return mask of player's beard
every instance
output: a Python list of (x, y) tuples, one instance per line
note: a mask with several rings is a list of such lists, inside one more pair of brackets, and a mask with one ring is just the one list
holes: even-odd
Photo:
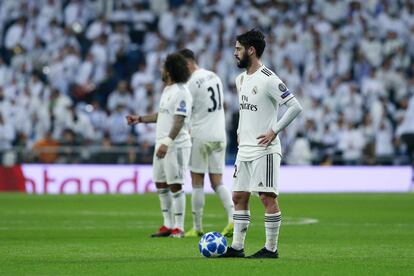
[(238, 59), (237, 66), (240, 68), (247, 68), (250, 64), (249, 55), (248, 57), (247, 53), (244, 53), (241, 59), (239, 61)]

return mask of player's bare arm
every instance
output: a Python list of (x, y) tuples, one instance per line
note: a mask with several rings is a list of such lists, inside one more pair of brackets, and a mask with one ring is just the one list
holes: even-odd
[(154, 123), (157, 121), (158, 113), (155, 113), (153, 114), (141, 116), (137, 115), (127, 115), (126, 117), (128, 125), (134, 125), (140, 123)]
[(274, 139), (276, 138), (277, 134), (288, 126), (301, 112), (303, 108), (302, 107), (299, 102), (294, 98), (289, 99), (285, 104), (288, 108), (287, 110), (279, 121), (269, 130), (264, 134), (258, 136), (257, 139), (259, 139), (258, 144), (260, 145), (264, 145), (269, 146)]
[(169, 137), (173, 140), (174, 140), (180, 131), (184, 124), (185, 118), (185, 116), (181, 115), (175, 115), (174, 118), (174, 122), (169, 134)]
[(183, 126), (184, 126), (185, 116), (179, 115), (175, 115), (173, 125), (168, 136), (164, 140), (159, 147), (157, 151), (156, 156), (159, 158), (164, 158), (168, 150), (168, 147), (171, 142), (175, 139)]

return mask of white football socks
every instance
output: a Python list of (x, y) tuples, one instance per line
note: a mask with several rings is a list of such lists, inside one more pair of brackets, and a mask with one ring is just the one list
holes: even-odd
[(162, 213), (164, 222), (162, 224), (168, 228), (172, 228), (174, 225), (172, 214), (172, 199), (171, 194), (169, 188), (160, 188), (162, 189), (157, 189), (159, 196), (161, 208)]
[(193, 228), (197, 231), (202, 231), (202, 222), (203, 210), (205, 205), (205, 201), (204, 190), (202, 186), (200, 187), (193, 187), (192, 194), (192, 206), (193, 224)]
[(279, 213), (271, 214), (265, 213), (265, 221), (266, 241), (265, 246), (267, 250), (274, 252), (277, 250), (278, 240), (279, 231), (281, 224), (281, 212), (277, 212)]
[(233, 220), (234, 224), (233, 239), (231, 247), (237, 250), (240, 250), (244, 248), (244, 245), (245, 239), (250, 221), (250, 211), (248, 210), (236, 210), (234, 211)]
[(181, 190), (174, 193), (172, 193), (173, 212), (175, 220), (174, 228), (178, 228), (184, 231), (185, 206), (186, 200), (185, 194), (183, 190)]
[(223, 184), (221, 184), (217, 186), (215, 190), (216, 193), (219, 197), (223, 205), (226, 210), (228, 217), (228, 223), (234, 222), (233, 221), (233, 219), (234, 207), (230, 192), (228, 190)]

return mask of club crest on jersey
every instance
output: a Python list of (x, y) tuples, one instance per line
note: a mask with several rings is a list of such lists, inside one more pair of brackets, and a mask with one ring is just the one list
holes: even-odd
[(186, 112), (186, 103), (183, 99), (180, 103), (178, 108), (177, 109), (178, 112)]
[(258, 89), (256, 85), (252, 90), (252, 94), (255, 95), (258, 93)]

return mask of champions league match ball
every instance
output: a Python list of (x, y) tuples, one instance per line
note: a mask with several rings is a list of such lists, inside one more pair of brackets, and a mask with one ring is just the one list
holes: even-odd
[(227, 252), (227, 241), (224, 236), (217, 232), (209, 232), (205, 234), (204, 234), (200, 240), (199, 243), (199, 250), (202, 256), (207, 257), (217, 257)]

